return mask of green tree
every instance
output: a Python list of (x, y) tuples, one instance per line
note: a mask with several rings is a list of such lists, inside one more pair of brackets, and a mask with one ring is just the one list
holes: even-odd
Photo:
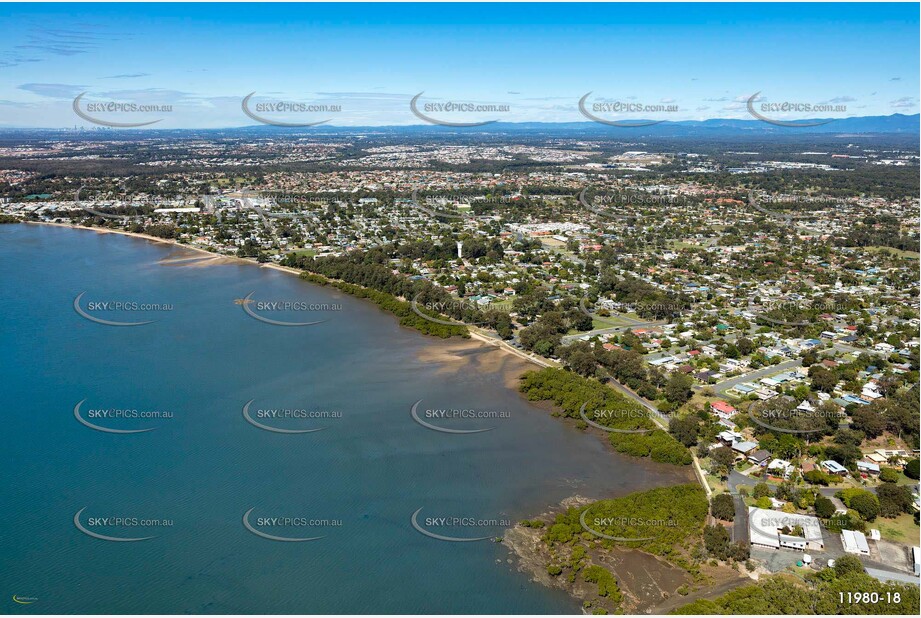
[(714, 496), (711, 501), (711, 514), (717, 518), (726, 521), (734, 521), (735, 507), (733, 497), (727, 493), (722, 493)]
[(688, 447), (694, 446), (697, 442), (699, 430), (699, 423), (698, 418), (692, 415), (679, 418), (675, 417), (670, 418), (669, 423), (669, 433), (676, 439), (683, 444)]
[(867, 491), (853, 497), (850, 501), (849, 507), (857, 511), (863, 519), (870, 522), (875, 520), (880, 512), (880, 503), (877, 497)]
[(723, 446), (715, 449), (711, 452), (711, 459), (717, 468), (717, 472), (722, 476), (728, 476), (729, 473), (733, 468), (735, 460), (735, 454), (731, 448)]
[(882, 468), (880, 472), (879, 477), (880, 481), (887, 483), (897, 483), (900, 478), (900, 474), (896, 469), (892, 468)]
[(691, 377), (679, 372), (673, 372), (665, 386), (665, 396), (668, 401), (675, 403), (682, 404), (689, 400), (692, 394), (692, 388), (693, 382)]
[(908, 486), (886, 483), (878, 487), (877, 494), (880, 515), (887, 518), (894, 518), (903, 513), (910, 513), (912, 510), (912, 496), (911, 491)]
[(760, 482), (755, 485), (752, 496), (755, 498), (771, 497), (775, 494), (768, 483)]
[(835, 514), (836, 510), (833, 502), (826, 497), (820, 494), (816, 496), (814, 507), (815, 511), (817, 517), (824, 519), (830, 518)]
[(921, 464), (921, 460), (917, 459), (910, 460), (905, 466), (904, 472), (907, 477), (914, 480), (918, 480)]

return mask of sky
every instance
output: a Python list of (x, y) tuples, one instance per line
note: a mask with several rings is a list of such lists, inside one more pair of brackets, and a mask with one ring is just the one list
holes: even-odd
[[(746, 102), (765, 117), (782, 120), (919, 113), (919, 6), (915, 3), (733, 4), (571, 4), (543, 3), (477, 4), (429, 3), (389, 4), (223, 4), (0, 4), (0, 127), (92, 127), (99, 124), (156, 122), (151, 129), (253, 126), (259, 122), (361, 126), (473, 122), (588, 122), (587, 114), (611, 122), (727, 118), (752, 119)], [(815, 113), (804, 105), (833, 106)], [(281, 112), (272, 108), (278, 102), (292, 105)]]

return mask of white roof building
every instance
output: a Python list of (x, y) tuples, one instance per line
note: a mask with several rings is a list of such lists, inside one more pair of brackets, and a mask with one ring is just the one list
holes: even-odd
[[(818, 518), (811, 516), (786, 513), (779, 511), (749, 507), (749, 536), (751, 544), (778, 549), (783, 548), (801, 550), (824, 550), (824, 541), (820, 524)], [(801, 528), (805, 536), (801, 537), (782, 533), (783, 528), (793, 529), (797, 527)]]
[(841, 535), (844, 551), (847, 553), (861, 555), (869, 555), (870, 553), (868, 542), (864, 534), (858, 531), (848, 530), (843, 530)]

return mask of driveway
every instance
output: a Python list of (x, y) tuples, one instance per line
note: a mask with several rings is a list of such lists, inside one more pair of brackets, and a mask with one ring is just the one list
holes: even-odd
[(732, 528), (732, 540), (735, 542), (743, 542), (747, 544), (750, 542), (749, 535), (748, 508), (745, 504), (742, 496), (736, 494), (732, 496), (735, 509), (735, 513)]

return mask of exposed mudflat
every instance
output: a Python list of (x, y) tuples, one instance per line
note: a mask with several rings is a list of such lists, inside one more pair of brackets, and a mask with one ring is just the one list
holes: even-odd
[(581, 496), (573, 496), (563, 501), (559, 506), (535, 518), (547, 522), (545, 528), (532, 528), (516, 525), (504, 533), (503, 542), (516, 557), (518, 569), (530, 576), (533, 581), (552, 588), (562, 589), (580, 601), (592, 602), (592, 607), (584, 610), (587, 614), (595, 607), (603, 607), (612, 613), (663, 614), (701, 597), (717, 595), (751, 580), (742, 573), (726, 566), (713, 567), (703, 564), (701, 568), (707, 579), (705, 584), (697, 583), (688, 572), (652, 554), (631, 548), (589, 549), (587, 556), (591, 564), (602, 566), (613, 574), (624, 597), (621, 603), (617, 604), (598, 596), (596, 583), (586, 583), (580, 575), (571, 583), (567, 577), (568, 571), (558, 576), (551, 576), (547, 570), (549, 563), (567, 559), (571, 548), (567, 546), (558, 546), (555, 561), (548, 546), (540, 540), (557, 514), (571, 507), (589, 504), (595, 500)]

